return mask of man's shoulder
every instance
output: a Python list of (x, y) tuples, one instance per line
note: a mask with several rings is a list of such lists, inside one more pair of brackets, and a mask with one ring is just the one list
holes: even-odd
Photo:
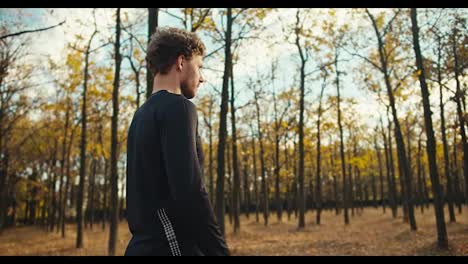
[(141, 114), (158, 112), (160, 113), (169, 112), (183, 108), (196, 108), (193, 103), (183, 96), (167, 96), (166, 94), (162, 94), (159, 96), (153, 96), (148, 99), (144, 104), (139, 107), (135, 114)]
[(171, 115), (190, 114), (196, 114), (196, 108), (195, 104), (183, 96), (179, 96), (174, 99), (166, 104), (161, 109), (162, 112), (167, 113)]

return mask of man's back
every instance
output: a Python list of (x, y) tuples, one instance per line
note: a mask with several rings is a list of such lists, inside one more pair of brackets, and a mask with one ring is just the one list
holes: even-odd
[(201, 172), (203, 156), (197, 133), (197, 115), (195, 106), (182, 95), (174, 94), (164, 90), (160, 90), (151, 96), (138, 110), (134, 116), (128, 133), (127, 158), (127, 215), (129, 227), (133, 237), (127, 249), (126, 255), (166, 255), (191, 255), (196, 254), (223, 255), (228, 254), (227, 247), (216, 223), (203, 183)]

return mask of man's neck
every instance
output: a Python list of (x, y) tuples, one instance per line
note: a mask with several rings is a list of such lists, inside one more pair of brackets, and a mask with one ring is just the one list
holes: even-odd
[(154, 77), (153, 89), (153, 93), (157, 92), (161, 90), (166, 90), (171, 93), (177, 94), (181, 95), (181, 91), (179, 83), (178, 78), (170, 74), (164, 75), (157, 74), (155, 78)]

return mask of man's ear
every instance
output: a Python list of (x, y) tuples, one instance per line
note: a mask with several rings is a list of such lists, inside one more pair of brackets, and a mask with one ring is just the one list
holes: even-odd
[(183, 67), (183, 63), (185, 58), (184, 57), (183, 55), (179, 55), (177, 58), (176, 65), (176, 69), (179, 71), (181, 71)]

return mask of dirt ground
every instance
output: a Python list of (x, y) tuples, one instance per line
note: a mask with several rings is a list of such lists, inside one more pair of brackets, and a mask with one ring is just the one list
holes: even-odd
[[(297, 230), (297, 220), (292, 213), (290, 221), (284, 213), (282, 223), (277, 221), (276, 214), (272, 213), (269, 220), (269, 225), (265, 228), (262, 214), (259, 215), (259, 223), (256, 222), (255, 214), (250, 214), (249, 220), (242, 214), (240, 231), (235, 235), (227, 217), (226, 220), (226, 239), (232, 255), (283, 255), (423, 255), (449, 255), (468, 256), (468, 208), (464, 206), (462, 215), (456, 212), (457, 223), (448, 223), (448, 211), (446, 217), (449, 246), (449, 250), (438, 250), (436, 244), (436, 227), (434, 214), (432, 207), (421, 214), (419, 207), (416, 211), (416, 218), (418, 230), (414, 232), (410, 231), (409, 224), (403, 222), (401, 209), (398, 210), (399, 218), (393, 219), (389, 209), (384, 215), (381, 208), (365, 208), (361, 215), (350, 216), (350, 225), (345, 226), (342, 214), (336, 216), (334, 211), (325, 211), (322, 215), (322, 222), (320, 226), (315, 224), (315, 211), (309, 211), (306, 215), (306, 229)], [(99, 224), (90, 229), (85, 229), (84, 238), (84, 249), (75, 249), (76, 225), (68, 225), (66, 231), (66, 238), (62, 239), (59, 233), (54, 233), (47, 232), (37, 227), (28, 226), (5, 230), (0, 236), (0, 255), (64, 255), (68, 256), (87, 255), (107, 255), (108, 233), (108, 224), (104, 232)], [(118, 233), (117, 255), (123, 255), (130, 236), (126, 222), (122, 221), (119, 226)]]

